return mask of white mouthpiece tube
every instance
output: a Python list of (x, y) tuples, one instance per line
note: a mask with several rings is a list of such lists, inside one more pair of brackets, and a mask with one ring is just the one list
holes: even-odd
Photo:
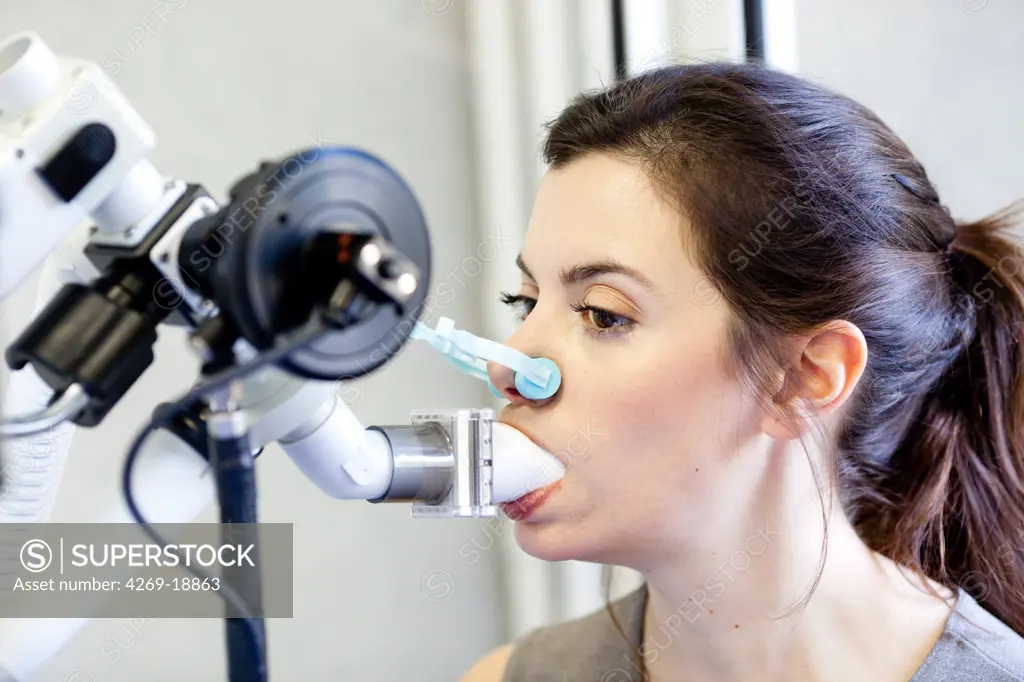
[(553, 455), (542, 449), (520, 431), (506, 424), (495, 422), (492, 427), (493, 449), (493, 501), (497, 503), (513, 501), (529, 492), (548, 486), (564, 477), (566, 469), (565, 465)]

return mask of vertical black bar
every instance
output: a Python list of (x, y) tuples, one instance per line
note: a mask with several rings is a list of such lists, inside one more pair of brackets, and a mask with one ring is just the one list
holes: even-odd
[(746, 59), (751, 60), (758, 60), (763, 61), (765, 57), (765, 45), (763, 11), (763, 0), (744, 0), (745, 46)]
[(611, 0), (613, 44), (615, 68), (615, 78), (620, 81), (629, 77), (628, 70), (625, 21), (624, 0)]

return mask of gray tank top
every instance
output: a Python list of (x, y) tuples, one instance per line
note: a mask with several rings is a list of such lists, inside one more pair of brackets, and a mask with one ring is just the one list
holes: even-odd
[[(604, 609), (574, 620), (533, 630), (517, 640), (503, 677), (503, 682), (641, 682), (638, 652), (643, 641), (643, 620), (647, 591), (645, 585), (612, 603), (612, 608), (631, 643), (626, 643)], [(982, 607), (964, 590), (960, 589), (957, 603), (940, 638), (910, 682), (1024, 682), (1024, 639)]]

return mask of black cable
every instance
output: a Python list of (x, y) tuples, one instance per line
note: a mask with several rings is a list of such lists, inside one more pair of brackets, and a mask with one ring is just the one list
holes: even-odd
[(331, 331), (331, 327), (317, 323), (312, 323), (297, 334), (296, 338), (276, 348), (261, 352), (250, 361), (241, 365), (234, 365), (215, 373), (203, 382), (196, 385), (177, 400), (171, 402), (175, 404), (189, 404), (216, 390), (223, 388), (232, 382), (249, 374), (254, 370), (265, 365), (279, 362), (292, 353), (302, 349), (306, 346), (319, 338), (324, 332)]
[[(149, 421), (134, 439), (126, 456), (122, 478), (122, 489), (130, 514), (148, 537), (166, 552), (168, 543), (143, 517), (134, 499), (131, 487), (131, 479), (135, 464), (145, 440), (155, 431), (170, 423), (179, 413), (189, 410), (194, 402), (204, 396), (223, 387), (265, 365), (277, 362), (315, 340), (329, 328), (316, 324), (312, 324), (299, 334), (297, 339), (259, 354), (249, 362), (224, 369), (194, 386), (179, 398), (155, 410)], [(262, 640), (259, 631), (246, 601), (225, 581), (217, 592), (228, 604), (236, 609), (246, 626), (254, 656), (263, 659)], [(185, 568), (202, 580), (209, 580), (217, 577), (190, 563)], [(180, 559), (175, 552), (167, 552)]]

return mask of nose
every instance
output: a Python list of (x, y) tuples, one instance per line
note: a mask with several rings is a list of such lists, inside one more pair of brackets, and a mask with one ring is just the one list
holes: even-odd
[(523, 405), (535, 402), (524, 396), (519, 392), (515, 385), (515, 371), (497, 362), (491, 361), (487, 363), (487, 373), (491, 383), (500, 395), (514, 405)]
[(486, 371), (492, 392), (516, 406), (529, 405), (536, 407), (550, 403), (561, 391), (562, 377), (558, 365), (544, 353), (530, 352), (538, 350), (537, 339), (525, 339), (524, 332), (529, 325), (529, 320), (502, 345), (505, 352), (504, 363), (502, 357), (494, 354), (486, 364)]

